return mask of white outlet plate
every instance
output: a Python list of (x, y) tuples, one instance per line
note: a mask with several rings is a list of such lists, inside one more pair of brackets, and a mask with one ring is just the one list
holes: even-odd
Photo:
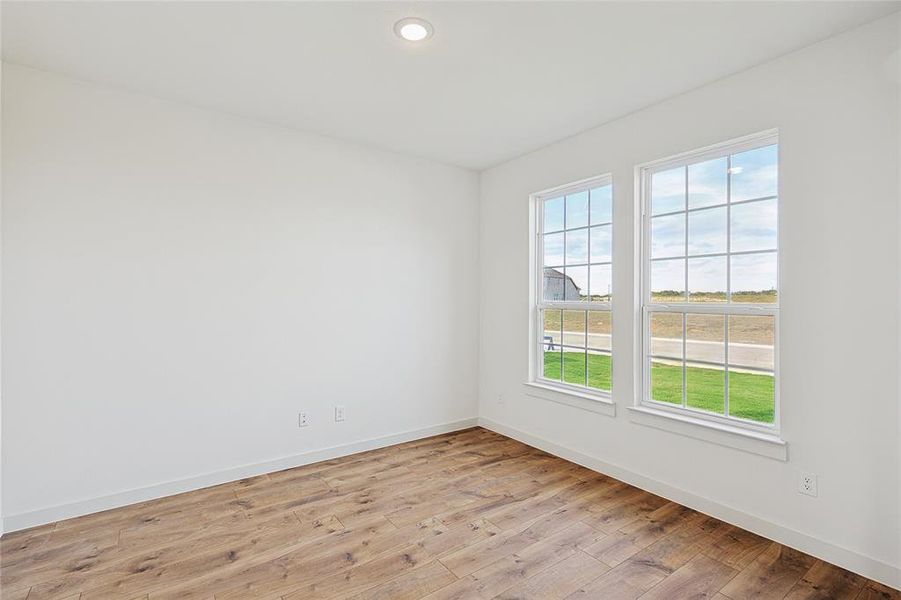
[(799, 492), (808, 496), (817, 497), (818, 493), (818, 483), (816, 474), (809, 472), (802, 471), (799, 476)]
[(309, 421), (308, 416), (306, 412), (298, 412), (298, 427), (306, 427), (309, 425)]
[(335, 421), (338, 422), (344, 421), (346, 417), (346, 411), (344, 406), (335, 406)]

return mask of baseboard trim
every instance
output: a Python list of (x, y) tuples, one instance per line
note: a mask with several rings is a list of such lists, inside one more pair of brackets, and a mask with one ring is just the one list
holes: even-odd
[(540, 437), (481, 416), (478, 420), (481, 426), (592, 470), (615, 478), (688, 507), (801, 551), (894, 588), (901, 589), (901, 569), (875, 559), (780, 525), (774, 524), (751, 514), (707, 499), (682, 489), (639, 474), (625, 468), (609, 463)]
[(81, 516), (221, 484), (263, 474), (341, 457), (477, 426), (478, 418), (471, 418), (331, 447), (309, 451), (296, 455), (228, 469), (192, 477), (157, 484), (141, 488), (124, 491), (109, 495), (7, 516), (2, 519), (2, 532), (7, 533), (75, 517)]

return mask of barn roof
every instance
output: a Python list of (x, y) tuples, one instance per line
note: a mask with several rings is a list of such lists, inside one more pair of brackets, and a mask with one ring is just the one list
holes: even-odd
[(572, 278), (572, 277), (561, 272), (554, 268), (546, 267), (544, 270), (544, 277), (550, 279), (566, 279), (570, 281), (576, 289), (581, 290), (580, 286), (577, 285)]

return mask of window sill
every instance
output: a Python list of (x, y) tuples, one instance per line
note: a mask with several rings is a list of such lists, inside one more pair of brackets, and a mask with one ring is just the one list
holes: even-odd
[(634, 423), (659, 429), (778, 460), (788, 461), (788, 448), (786, 442), (777, 435), (751, 431), (698, 418), (643, 406), (631, 406), (630, 411), (630, 420)]
[(616, 413), (616, 405), (607, 397), (587, 393), (583, 393), (537, 382), (525, 382), (526, 395), (536, 398), (570, 406), (584, 410), (613, 417)]

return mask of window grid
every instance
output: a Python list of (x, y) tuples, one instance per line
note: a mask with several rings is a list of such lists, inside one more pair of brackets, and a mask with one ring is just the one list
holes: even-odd
[[(776, 133), (769, 133), (734, 143), (724, 144), (711, 150), (656, 163), (641, 168), (642, 236), (642, 318), (642, 371), (640, 403), (652, 404), (656, 407), (688, 412), (728, 424), (770, 431), (779, 427), (778, 379), (778, 331), (779, 327), (778, 266), (776, 271), (775, 302), (741, 302), (733, 297), (732, 256), (774, 254), (778, 259), (778, 237), (773, 248), (733, 252), (732, 206), (749, 205), (779, 198), (779, 194), (748, 198), (732, 202), (733, 182), (733, 155), (778, 144)], [(732, 414), (730, 403), (730, 365), (733, 372), (748, 372), (752, 369), (731, 365), (731, 315), (748, 315), (771, 316), (773, 323), (772, 370), (763, 370), (773, 376), (773, 417), (771, 423), (744, 418)], [(678, 313), (682, 315), (681, 364), (682, 396), (680, 404), (675, 406), (653, 398), (652, 359), (674, 360), (651, 351), (651, 315), (656, 313)], [(723, 318), (723, 363), (700, 360), (696, 357), (688, 358), (688, 316), (694, 314), (721, 314)], [(688, 363), (722, 367), (724, 375), (722, 413), (689, 407), (688, 381)], [(689, 167), (711, 159), (726, 157), (725, 202), (691, 207)], [(690, 276), (690, 259), (725, 257), (726, 297), (719, 303), (692, 301)], [(726, 241), (725, 252), (690, 254), (691, 231), (689, 224), (689, 216), (700, 211), (724, 208), (726, 212), (725, 221)], [(684, 169), (683, 210), (653, 213), (651, 177), (655, 174), (675, 168)], [(684, 214), (684, 235), (682, 256), (651, 256), (651, 223), (654, 218)], [(651, 264), (666, 260), (679, 260), (684, 264), (682, 301), (668, 302), (655, 300), (651, 283)]]
[[(732, 298), (731, 287), (731, 261), (728, 256), (731, 251), (731, 179), (732, 159), (731, 154), (727, 156), (727, 174), (729, 174), (726, 179), (727, 197), (726, 212), (727, 226), (726, 249), (727, 254), (726, 263), (726, 274), (727, 294), (726, 301), (730, 303)], [(724, 338), (725, 342), (724, 355), (725, 374), (724, 375), (724, 415), (730, 415), (729, 394), (729, 329), (728, 316), (724, 316)], [(691, 295), (686, 295), (689, 300)], [(688, 294), (688, 287), (686, 291)]]
[[(722, 203), (691, 208), (685, 210), (671, 211), (653, 214), (652, 218), (677, 215), (686, 212), (698, 212), (720, 208), (726, 208), (730, 206), (734, 206), (777, 199), (779, 196), (772, 195), (736, 201), (732, 202)], [(729, 181), (727, 178), (727, 187)]]
[[(594, 313), (606, 313), (606, 321), (601, 317), (600, 335), (611, 335), (613, 331), (603, 332), (604, 324), (610, 325), (610, 286), (606, 291), (594, 288), (606, 281), (612, 287), (612, 181), (608, 175), (537, 195), (537, 218), (536, 271), (537, 275), (536, 304), (538, 338), (532, 342), (537, 354), (535, 380), (566, 389), (608, 397), (612, 386), (600, 387), (592, 385), (592, 377), (604, 375), (594, 372), (589, 355), (603, 355), (612, 358), (612, 343), (606, 348), (596, 347), (604, 344), (592, 342)], [(587, 223), (572, 226), (568, 198), (582, 193), (587, 195)], [(546, 292), (546, 269), (553, 269), (563, 274), (564, 293), (562, 299), (548, 298)], [(545, 229), (546, 216), (545, 202), (563, 199), (563, 217), (560, 226)], [(545, 263), (546, 237), (562, 233), (563, 245), (559, 262)], [(580, 289), (577, 298), (567, 297), (566, 282), (572, 275), (571, 269), (584, 269), (585, 294)], [(569, 242), (583, 231), (585, 236), (585, 260), (572, 260)], [(544, 356), (551, 351), (559, 355), (559, 377), (549, 378)], [(565, 368), (572, 361), (576, 352), (580, 353), (581, 371), (578, 382), (567, 376)], [(608, 207), (601, 206), (602, 199), (596, 204), (591, 192), (611, 187)], [(566, 331), (567, 324), (576, 327), (581, 320), (578, 341), (571, 331)], [(595, 267), (607, 267), (608, 278), (598, 273), (599, 280), (595, 280)], [(596, 221), (595, 210), (600, 210), (601, 215), (609, 214), (609, 218), (600, 218)], [(602, 256), (595, 256), (596, 247), (601, 248)], [(555, 334), (559, 336), (560, 344), (552, 341)], [(554, 322), (553, 329), (549, 329), (548, 322)], [(595, 235), (604, 239), (599, 243)], [(559, 318), (559, 331), (555, 325)]]

